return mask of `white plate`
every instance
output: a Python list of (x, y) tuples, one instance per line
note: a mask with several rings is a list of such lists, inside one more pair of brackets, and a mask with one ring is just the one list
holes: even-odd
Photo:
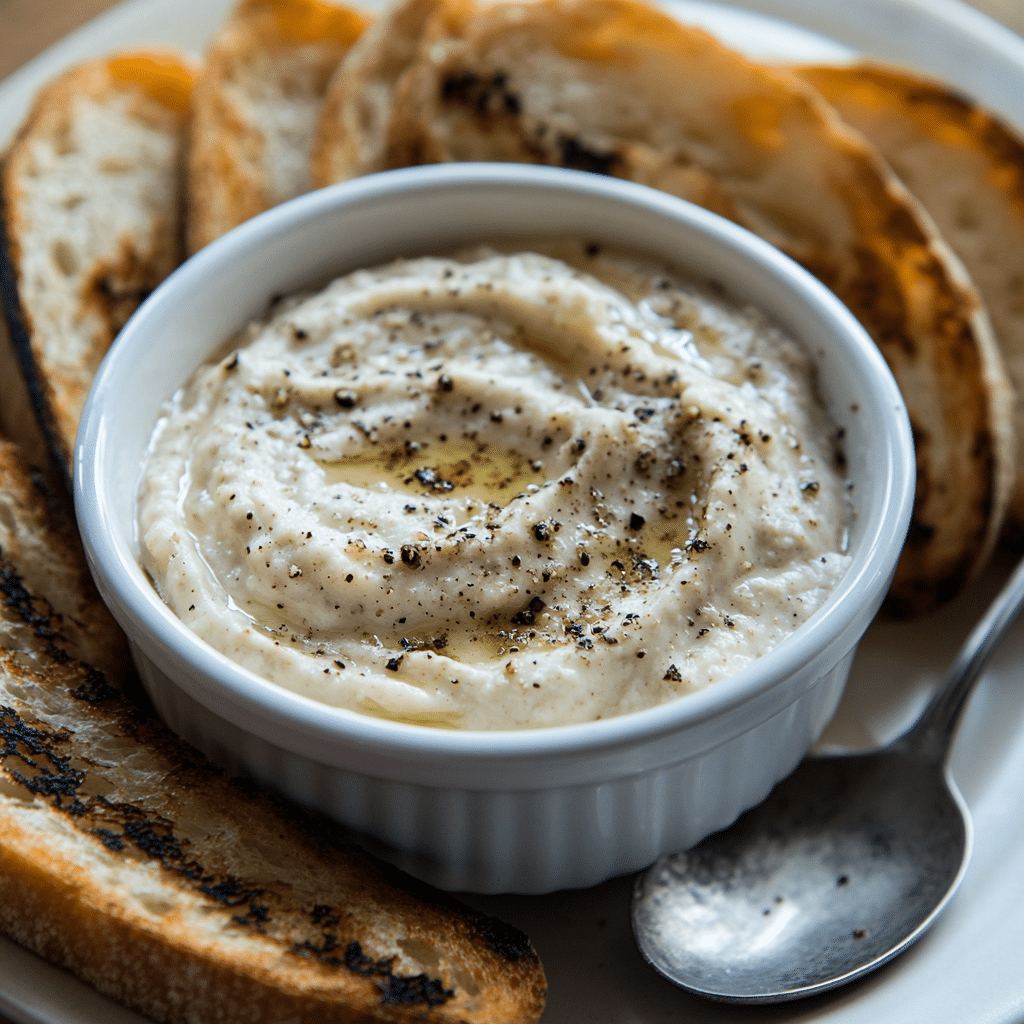
[[(1017, 824), (1024, 816), (1024, 688), (1017, 681), (1017, 667), (1024, 662), (1024, 625), (1006, 641), (969, 708), (953, 758), (954, 772), (975, 819), (975, 856), (963, 888), (935, 927), (909, 952), (868, 979), (833, 996), (778, 1007), (734, 1008), (690, 998), (653, 974), (635, 952), (627, 921), (632, 879), (617, 879), (591, 890), (536, 897), (471, 898), (474, 904), (523, 928), (533, 939), (547, 970), (550, 990), (544, 1024), (646, 1024), (685, 1020), (690, 1024), (804, 1022), (827, 1024), (1006, 1024), (1024, 1021), (1024, 830)], [(853, 51), (904, 63), (946, 78), (1024, 127), (1024, 40), (955, 0), (728, 0), (724, 4), (687, 0), (668, 0), (674, 14), (710, 28), (734, 45), (761, 56), (840, 60)], [(912, 719), (1002, 575), (997, 570), (943, 612), (911, 625), (874, 625), (862, 645), (845, 698), (824, 742), (864, 747), (888, 740)], [(40, 84), (71, 63), (121, 47), (151, 44), (173, 45), (198, 54), (206, 38), (222, 20), (231, 0), (131, 0), (88, 24), (0, 84), (0, 147), (7, 143)], [(0, 938), (0, 1011), (17, 1024), (144, 1024), (142, 1017), (111, 1004), (80, 981)]]

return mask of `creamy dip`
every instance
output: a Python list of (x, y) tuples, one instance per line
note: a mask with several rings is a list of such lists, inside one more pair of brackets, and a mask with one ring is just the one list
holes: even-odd
[(659, 704), (724, 679), (774, 647), (823, 603), (849, 563), (844, 551), (849, 511), (836, 429), (816, 397), (813, 368), (806, 353), (756, 312), (741, 310), (645, 261), (565, 242), (534, 253), (482, 249), (449, 258), (409, 259), (345, 276), (316, 295), (280, 302), (219, 361), (201, 368), (166, 408), (155, 430), (139, 487), (138, 524), (143, 563), (164, 599), (200, 638), (254, 672), (323, 703), (407, 722), (478, 729), (537, 727), (599, 719)]

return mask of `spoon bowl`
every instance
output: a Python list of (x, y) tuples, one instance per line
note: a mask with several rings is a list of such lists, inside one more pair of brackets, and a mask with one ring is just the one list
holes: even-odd
[(686, 852), (661, 859), (638, 883), (633, 910), (634, 932), (645, 937), (644, 954), (650, 964), (670, 981), (685, 976), (687, 989), (715, 1000), (772, 1002), (812, 995), (865, 974), (900, 953), (928, 927), (953, 894), (965, 870), (972, 837), (970, 819), (960, 793), (927, 762), (900, 750), (880, 754), (809, 758), (762, 803), (741, 817), (735, 825)]
[(945, 679), (914, 727), (888, 747), (872, 753), (809, 757), (758, 806), (687, 852), (662, 857), (637, 880), (632, 903), (632, 928), (640, 952), (656, 971), (685, 990), (720, 1001), (759, 1003), (779, 1002), (817, 994), (860, 978), (903, 951), (928, 929), (953, 895), (965, 873), (973, 844), (970, 813), (948, 770), (948, 755), (962, 711), (987, 659), (1024, 604), (1024, 564), (1023, 560), (967, 639)]

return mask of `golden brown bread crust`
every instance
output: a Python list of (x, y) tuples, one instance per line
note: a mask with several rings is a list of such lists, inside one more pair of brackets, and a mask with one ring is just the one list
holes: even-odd
[(187, 223), (189, 252), (194, 252), (242, 221), (309, 189), (309, 153), (316, 113), (331, 74), (367, 25), (369, 17), (357, 10), (319, 0), (241, 0), (209, 47), (191, 101), (188, 156)]
[(1013, 477), (1010, 389), (987, 317), (967, 276), (926, 215), (868, 143), (842, 123), (818, 95), (786, 72), (760, 66), (728, 50), (704, 32), (682, 26), (660, 11), (631, 0), (543, 0), (472, 7), (453, 0), (427, 25), (418, 54), (397, 83), (379, 167), (361, 166), (359, 172), (417, 163), (494, 159), (546, 163), (627, 177), (700, 203), (745, 225), (801, 262), (846, 301), (879, 345), (907, 398), (918, 447), (918, 482), (913, 523), (889, 598), (889, 609), (903, 615), (929, 610), (953, 595), (988, 559), (1003, 519)]
[(310, 172), (313, 187), (324, 187), (365, 173), (364, 168), (376, 168), (381, 164), (395, 86), (418, 53), (425, 26), (447, 8), (452, 0), (410, 0), (391, 7), (362, 35), (332, 76), (321, 104), (312, 141)]
[[(0, 767), (0, 930), (95, 985), (99, 990), (164, 1022), (201, 1020), (514, 1022), (537, 1020), (543, 1006), (545, 978), (527, 937), (371, 859), (333, 828), (304, 816), (241, 780), (228, 778), (128, 699), (123, 685), (132, 686), (119, 636), (89, 581), (73, 529), (52, 527), (26, 468), (12, 445), (0, 441)], [(80, 660), (85, 654), (107, 668), (103, 673)]]
[(180, 262), (182, 250), (179, 165), (185, 111), (192, 78), (192, 67), (179, 55), (167, 52), (128, 53), (87, 63), (62, 74), (42, 90), (0, 165), (0, 204), (5, 227), (4, 299), (13, 338), (54, 451), (70, 477), (73, 447), (79, 417), (95, 370), (118, 331), (143, 298)]
[[(1009, 126), (943, 84), (904, 70), (866, 64), (847, 66), (798, 68), (798, 74), (820, 91), (848, 122), (876, 145), (897, 173), (933, 217), (946, 240), (962, 260), (986, 303), (1011, 380), (1019, 395), (1024, 393), (1024, 143)], [(1014, 412), (1018, 470), (1006, 530), (1018, 546), (1024, 543), (1024, 405), (1018, 396)]]

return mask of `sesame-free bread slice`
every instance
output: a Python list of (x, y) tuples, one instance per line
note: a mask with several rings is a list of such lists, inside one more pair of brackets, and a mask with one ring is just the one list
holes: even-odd
[(120, 634), (93, 590), (73, 528), (56, 526), (14, 445), (0, 440), (0, 841), (0, 931), (79, 976), (100, 991), (159, 1021), (197, 1024), (265, 1021), (280, 1024), (383, 1021), (488, 1024), (537, 1021), (543, 1005), (546, 982), (538, 959), (525, 935), (379, 863), (345, 840), (339, 831), (219, 771), (129, 699), (135, 685)]
[(912, 524), (888, 599), (889, 611), (904, 615), (932, 610), (956, 593), (986, 563), (999, 535), (1013, 483), (1012, 390), (984, 307), (966, 272), (930, 219), (868, 141), (847, 126), (816, 92), (787, 71), (751, 62), (700, 30), (682, 25), (656, 7), (633, 0), (542, 0), (473, 6), (465, 0), (446, 0), (444, 13), (427, 21), (418, 52), (395, 85), (379, 165), (361, 170), (457, 160), (501, 160), (552, 164), (624, 177), (671, 192), (732, 218), (782, 249), (826, 283), (860, 319), (885, 356), (907, 401), (917, 446), (918, 480)]
[(454, 0), (407, 0), (390, 7), (357, 41), (331, 77), (319, 111), (311, 149), (311, 179), (314, 187), (324, 187), (383, 167), (394, 91), (403, 74), (418, 54), (425, 26), (444, 12)]
[(209, 47), (191, 99), (187, 175), (187, 228), (189, 252), (194, 252), (241, 222), (310, 188), (309, 162), (313, 128), (321, 100), (331, 75), (369, 21), (369, 16), (352, 8), (320, 0), (240, 0)]
[(0, 200), (6, 244), (0, 244), (4, 301), (11, 333), (54, 452), (70, 477), (77, 424), (96, 368), (121, 327), (145, 296), (180, 263), (182, 252), (180, 164), (185, 113), (193, 75), (191, 65), (175, 52), (126, 53), (80, 65), (59, 76), (42, 90), (0, 164)]
[(1005, 532), (1016, 546), (1024, 545), (1024, 387), (1024, 141), (1010, 125), (942, 83), (903, 69), (867, 64), (797, 68), (799, 74), (821, 92), (847, 122), (867, 137), (880, 151), (934, 219), (946, 240), (963, 262), (986, 303), (1011, 380), (1017, 392), (1014, 418), (1017, 449), (1017, 475)]

